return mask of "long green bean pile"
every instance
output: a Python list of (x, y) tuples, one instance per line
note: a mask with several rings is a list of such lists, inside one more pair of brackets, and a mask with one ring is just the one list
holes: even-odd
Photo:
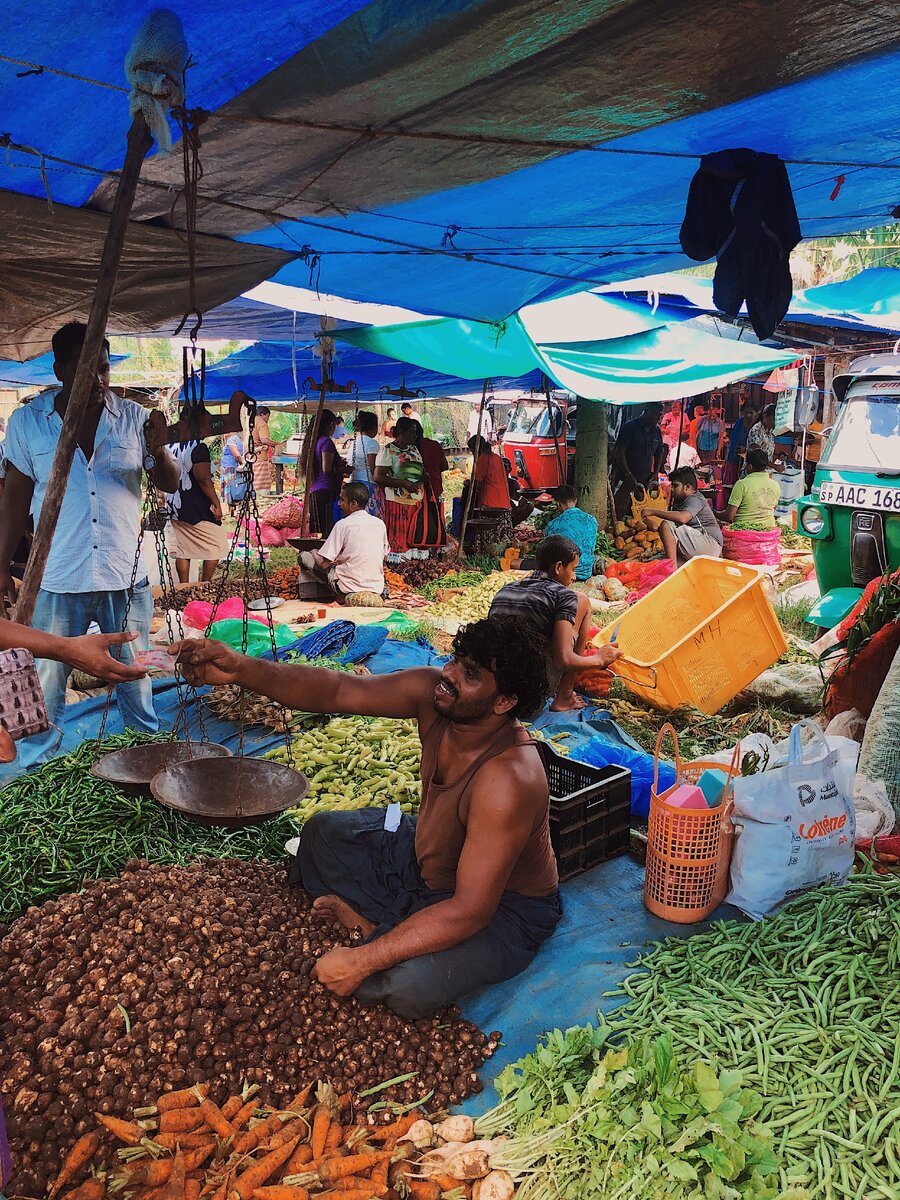
[[(55, 758), (40, 769), (13, 781), (0, 791), (0, 922), (9, 922), (27, 908), (61, 894), (80, 890), (86, 880), (115, 877), (129, 859), (145, 859), (154, 863), (184, 863), (200, 856), (248, 859), (282, 858), (284, 842), (295, 830), (288, 820), (272, 820), (262, 825), (233, 830), (198, 825), (170, 811), (148, 796), (129, 796), (89, 774), (95, 755), (95, 742), (88, 741), (72, 754)], [(108, 739), (103, 745), (104, 752), (144, 742), (148, 738), (128, 733)]]
[[(722, 922), (703, 934), (661, 942), (615, 995), (626, 999), (596, 1026), (553, 1033), (536, 1052), (502, 1074), (496, 1085), (504, 1100), (477, 1123), (483, 1136), (511, 1131), (508, 1170), (521, 1163), (522, 1198), (550, 1196), (606, 1200), (621, 1196), (697, 1198), (779, 1197), (783, 1200), (868, 1200), (900, 1198), (900, 878), (866, 873), (854, 876), (844, 889), (810, 891), (784, 908), (777, 917), (755, 924)], [(654, 1065), (640, 1067), (660, 1045), (676, 1059), (679, 1088), (693, 1071), (692, 1086), (676, 1100)], [(757, 1172), (734, 1175), (747, 1136), (760, 1154)], [(612, 1045), (628, 1051), (628, 1064), (604, 1062)], [(721, 1080), (729, 1082), (737, 1099), (760, 1097), (739, 1113)], [(609, 1172), (596, 1171), (592, 1164), (598, 1155), (616, 1160)], [(715, 1103), (715, 1072), (728, 1113)], [(697, 1071), (706, 1079), (707, 1098), (699, 1097)], [(771, 1146), (772, 1162), (760, 1150), (759, 1143)], [(620, 1082), (609, 1086), (615, 1066)], [(646, 1172), (648, 1157), (657, 1170)]]

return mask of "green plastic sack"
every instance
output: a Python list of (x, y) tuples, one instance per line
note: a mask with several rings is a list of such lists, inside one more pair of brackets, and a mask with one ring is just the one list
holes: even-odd
[(416, 628), (419, 623), (405, 614), (399, 611), (395, 611), (388, 616), (371, 623), (386, 627), (391, 632), (404, 633)]
[[(272, 636), (267, 625), (259, 621), (250, 618), (247, 629), (247, 647), (243, 647), (243, 623), (241, 619), (227, 618), (215, 622), (210, 626), (209, 637), (221, 641), (233, 649), (244, 652), (250, 656), (258, 656), (272, 649)], [(288, 626), (276, 623), (273, 627), (276, 646), (282, 647), (297, 641), (297, 634)]]

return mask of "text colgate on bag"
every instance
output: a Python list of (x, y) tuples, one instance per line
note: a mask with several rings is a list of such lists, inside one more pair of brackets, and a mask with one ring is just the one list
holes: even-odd
[[(802, 721), (792, 729), (787, 765), (752, 776), (734, 779), (734, 819), (737, 835), (731, 867), (731, 893), (726, 899), (754, 919), (761, 919), (785, 901), (813, 887), (828, 884), (840, 886), (847, 882), (854, 858), (855, 816), (853, 789), (856, 761), (846, 753), (846, 739), (835, 739), (842, 747), (832, 744), (813, 721)], [(804, 747), (801, 740), (803, 726), (813, 734)]]

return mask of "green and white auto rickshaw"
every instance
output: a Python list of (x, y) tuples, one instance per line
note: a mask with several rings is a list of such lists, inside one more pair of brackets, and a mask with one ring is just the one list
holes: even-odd
[(846, 616), (871, 580), (900, 567), (900, 354), (876, 354), (854, 360), (847, 374), (835, 377), (834, 390), (841, 409), (822, 451), (811, 494), (797, 501), (797, 531), (811, 539), (820, 596), (807, 620), (821, 628), (832, 628)]

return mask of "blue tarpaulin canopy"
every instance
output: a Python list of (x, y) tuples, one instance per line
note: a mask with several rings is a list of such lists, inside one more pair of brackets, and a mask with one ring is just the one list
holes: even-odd
[[(321, 360), (310, 345), (294, 348), (278, 343), (260, 343), (231, 355), (206, 370), (205, 397), (210, 402), (227, 401), (236, 389), (241, 388), (262, 404), (294, 404), (308, 399), (312, 410), (318, 398), (318, 390), (312, 385), (304, 389), (304, 381), (309, 377), (321, 379)], [(328, 395), (326, 403), (355, 402), (370, 404), (381, 401), (397, 406), (401, 401), (381, 392), (385, 388), (398, 388), (403, 378), (407, 389), (423, 391), (430, 398), (465, 396), (474, 390), (470, 379), (431, 371), (350, 346), (338, 346), (331, 368), (334, 379), (340, 385), (355, 384), (358, 391)], [(531, 370), (520, 377), (491, 376), (496, 387), (521, 387), (524, 391), (540, 384), (540, 375), (532, 359)]]
[[(900, 268), (878, 267), (865, 269), (849, 279), (796, 291), (784, 320), (797, 324), (826, 325), (873, 332), (900, 332)], [(699, 312), (713, 313), (717, 311), (712, 298), (713, 280), (674, 273), (662, 273), (606, 285), (597, 291), (607, 296), (617, 296), (635, 304), (643, 302), (652, 308), (660, 304), (679, 310), (683, 319)]]
[[(200, 0), (181, 12), (194, 65), (188, 73), (188, 105), (204, 108), (198, 226), (203, 233), (269, 247), (289, 257), (271, 261), (270, 277), (344, 296), (402, 304), (425, 313), (496, 321), (535, 301), (650, 271), (687, 266), (677, 240), (689, 184), (702, 154), (742, 145), (785, 159), (805, 237), (834, 234), (883, 223), (897, 201), (900, 137), (896, 124), (900, 32), (891, 0), (848, 6), (840, 0), (800, 0), (779, 7), (777, 32), (757, 4), (693, 0), (671, 7), (620, 0), (559, 0), (547, 8), (526, 0), (416, 0), (302, 0), (279, 7), (257, 0)], [(71, 205), (94, 216), (110, 210), (129, 120), (122, 65), (132, 34), (154, 0), (85, 10), (49, 0), (23, 15), (14, 5), (0, 16), (0, 126), (10, 137), (0, 172), (0, 219), (5, 219), (11, 193), (54, 201), (55, 239), (45, 230), (36, 255), (64, 254)], [(145, 165), (132, 219), (148, 228), (183, 227), (181, 156), (153, 155)], [(6, 343), (16, 340), (30, 279), (21, 251), (11, 265), (0, 248), (6, 314), (0, 324)], [(166, 256), (187, 252), (169, 242)], [(38, 217), (16, 210), (27, 225)]]
[[(54, 355), (50, 352), (24, 363), (11, 360), (0, 360), (0, 388), (21, 389), (31, 388), (60, 387), (59, 381), (53, 371)], [(124, 361), (128, 355), (110, 355), (111, 365)]]

